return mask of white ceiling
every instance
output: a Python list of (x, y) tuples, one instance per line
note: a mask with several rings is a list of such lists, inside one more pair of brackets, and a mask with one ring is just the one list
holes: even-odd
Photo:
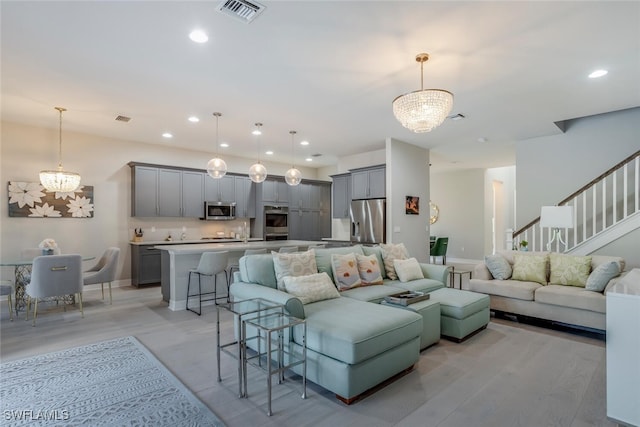
[[(640, 1), (541, 2), (435, 1), (263, 1), (267, 9), (249, 25), (217, 12), (218, 1), (45, 1), (1, 1), (1, 48), (2, 120), (56, 128), (59, 122), (54, 106), (65, 106), (64, 129), (130, 140), (215, 152), (215, 111), (221, 111), (220, 139), (232, 145), (223, 154), (257, 158), (258, 141), (250, 133), (255, 122), (264, 123), (260, 146), (275, 150), (274, 161), (292, 162), (290, 129), (297, 130), (296, 140), (309, 139), (309, 148), (296, 147), (294, 163), (315, 152), (323, 155), (305, 166), (336, 164), (341, 157), (383, 148), (386, 136), (431, 149), (434, 168), (500, 167), (514, 164), (514, 141), (561, 132), (553, 122), (640, 106)], [(453, 112), (466, 115), (465, 120), (448, 121), (430, 133), (415, 134), (403, 128), (393, 117), (391, 101), (397, 96), (420, 88), (420, 69), (414, 55), (427, 51), (432, 58), (425, 65), (425, 87), (447, 89), (455, 94)], [(209, 43), (194, 44), (187, 36), (196, 27), (209, 33)], [(586, 78), (596, 68), (607, 68), (610, 74), (600, 79)], [(115, 121), (117, 114), (131, 117), (129, 124)], [(200, 116), (200, 124), (186, 121), (189, 115)], [(176, 135), (169, 141), (160, 136), (166, 130)]]

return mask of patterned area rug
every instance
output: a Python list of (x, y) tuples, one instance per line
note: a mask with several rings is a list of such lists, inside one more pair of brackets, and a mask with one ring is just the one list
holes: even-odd
[(189, 426), (225, 426), (222, 422), (174, 376), (134, 337), (125, 337), (0, 364), (0, 425), (15, 426)]

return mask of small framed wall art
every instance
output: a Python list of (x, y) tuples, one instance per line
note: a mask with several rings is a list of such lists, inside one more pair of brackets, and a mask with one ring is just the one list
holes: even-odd
[(419, 215), (419, 197), (413, 196), (406, 196), (405, 207), (405, 213), (408, 215)]

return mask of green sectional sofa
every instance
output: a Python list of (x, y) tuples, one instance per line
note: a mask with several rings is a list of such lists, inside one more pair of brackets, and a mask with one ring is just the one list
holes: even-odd
[[(278, 288), (272, 253), (243, 256), (239, 262), (239, 271), (235, 272), (230, 292), (235, 301), (260, 297), (283, 304), (289, 314), (307, 320), (307, 376), (309, 380), (335, 393), (340, 400), (350, 404), (366, 391), (411, 368), (417, 362), (421, 348), (436, 343), (440, 336), (440, 322), (425, 322), (422, 315), (414, 311), (379, 304), (386, 296), (410, 290), (415, 291), (431, 292), (444, 288), (449, 275), (449, 268), (441, 265), (419, 264), (425, 278), (403, 282), (388, 279), (383, 272), (384, 284), (352, 288), (341, 292), (337, 297), (304, 304), (299, 298)], [(317, 272), (326, 273), (334, 281), (331, 265), (332, 254), (344, 255), (352, 253), (366, 255), (376, 254), (382, 270), (384, 265), (381, 248), (356, 245), (351, 247), (314, 249)], [(298, 354), (302, 351), (302, 330), (296, 330), (286, 338), (289, 353)], [(300, 373), (302, 367), (295, 367), (294, 371)], [(432, 338), (420, 341), (423, 336)]]

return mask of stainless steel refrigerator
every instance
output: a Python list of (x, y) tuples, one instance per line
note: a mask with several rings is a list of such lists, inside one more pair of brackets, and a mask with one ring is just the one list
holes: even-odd
[(386, 199), (371, 199), (367, 200), (355, 200), (351, 202), (350, 212), (351, 222), (351, 234), (350, 239), (352, 243), (361, 243), (366, 244), (385, 243), (386, 233), (386, 222), (385, 218), (386, 210)]

